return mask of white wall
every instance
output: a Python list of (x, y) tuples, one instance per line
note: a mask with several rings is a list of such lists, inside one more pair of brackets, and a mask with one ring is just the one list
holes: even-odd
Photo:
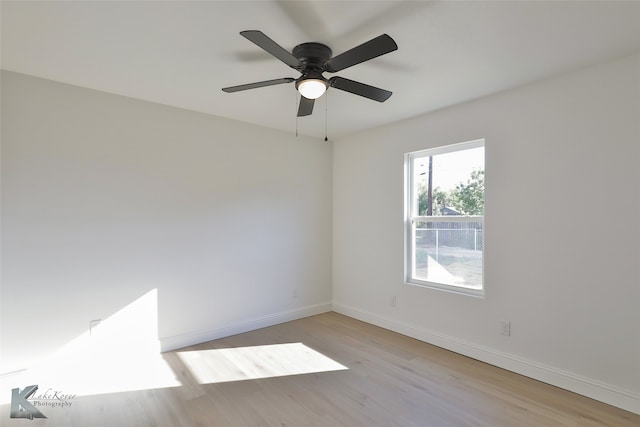
[(2, 373), (27, 365), (86, 331), (91, 319), (106, 319), (152, 289), (158, 289), (159, 336), (166, 350), (331, 309), (331, 144), (210, 116), (93, 91), (4, 71), (2, 77)]
[[(334, 151), (334, 248), (333, 297), (335, 310), (454, 350), (640, 413), (640, 224), (637, 218), (640, 206), (640, 56), (634, 56), (461, 105), (335, 142)], [(486, 137), (485, 297), (481, 299), (403, 284), (403, 154), (410, 151), (478, 139)], [(512, 337), (499, 335), (499, 320), (512, 321)], [(397, 308), (389, 307), (389, 297), (397, 295)]]
[[(332, 196), (333, 191), (333, 308), (339, 311), (640, 413), (640, 268), (640, 228), (635, 217), (640, 208), (640, 79), (640, 57), (635, 56), (497, 95), (337, 141), (333, 149), (326, 143), (217, 118), (6, 72), (2, 72), (2, 373), (22, 366), (85, 332), (91, 319), (105, 319), (154, 288), (159, 290), (159, 335), (167, 349), (330, 309)], [(408, 151), (471, 140), (486, 137), (486, 185), (485, 298), (479, 299), (406, 285), (402, 281), (403, 217), (403, 154)], [(512, 321), (512, 337), (499, 336), (499, 320)], [(397, 296), (397, 308), (389, 307), (389, 296)]]

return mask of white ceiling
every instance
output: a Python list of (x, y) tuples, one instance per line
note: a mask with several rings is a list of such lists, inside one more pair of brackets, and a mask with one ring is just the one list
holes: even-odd
[(222, 87), (284, 77), (298, 77), (298, 73), (237, 34), (242, 30), (259, 29), (288, 50), (300, 43), (314, 40), (329, 45), (336, 55), (385, 32), (398, 43), (399, 50), (335, 74), (393, 91), (392, 97), (383, 104), (334, 89), (317, 101), (313, 116), (297, 119), (299, 133), (324, 138), (326, 117), (331, 139), (417, 115), (551, 76), (640, 51), (640, 2), (584, 1), (455, 1), (441, 2), (419, 1), (140, 1), (136, 2), (92, 1), (57, 2), (1, 1), (2, 69), (266, 126), (294, 133), (296, 126), (297, 97), (293, 83), (228, 94), (221, 91)]

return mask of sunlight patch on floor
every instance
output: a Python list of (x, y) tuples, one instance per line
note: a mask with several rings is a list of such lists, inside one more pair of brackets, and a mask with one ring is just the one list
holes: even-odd
[(180, 359), (188, 368), (197, 381), (202, 384), (247, 380), (341, 370), (349, 369), (343, 365), (301, 343), (286, 343), (280, 344), (232, 348), (176, 352)]

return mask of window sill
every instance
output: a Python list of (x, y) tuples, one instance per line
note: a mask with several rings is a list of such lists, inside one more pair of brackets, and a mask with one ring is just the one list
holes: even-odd
[(484, 288), (480, 289), (469, 288), (460, 286), (454, 286), (437, 283), (433, 282), (421, 281), (409, 281), (405, 280), (405, 285), (413, 286), (423, 288), (450, 293), (461, 295), (484, 299), (485, 295)]

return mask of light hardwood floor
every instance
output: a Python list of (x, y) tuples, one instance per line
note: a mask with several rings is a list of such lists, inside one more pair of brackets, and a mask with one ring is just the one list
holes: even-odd
[(32, 420), (10, 419), (8, 405), (2, 405), (0, 420), (2, 426), (271, 426), (332, 426), (485, 426), (489, 427), (598, 426), (625, 427), (640, 426), (640, 416), (607, 405), (350, 318), (336, 313), (327, 313), (198, 345), (163, 355), (181, 386), (76, 397), (69, 408), (41, 408), (49, 418)]

